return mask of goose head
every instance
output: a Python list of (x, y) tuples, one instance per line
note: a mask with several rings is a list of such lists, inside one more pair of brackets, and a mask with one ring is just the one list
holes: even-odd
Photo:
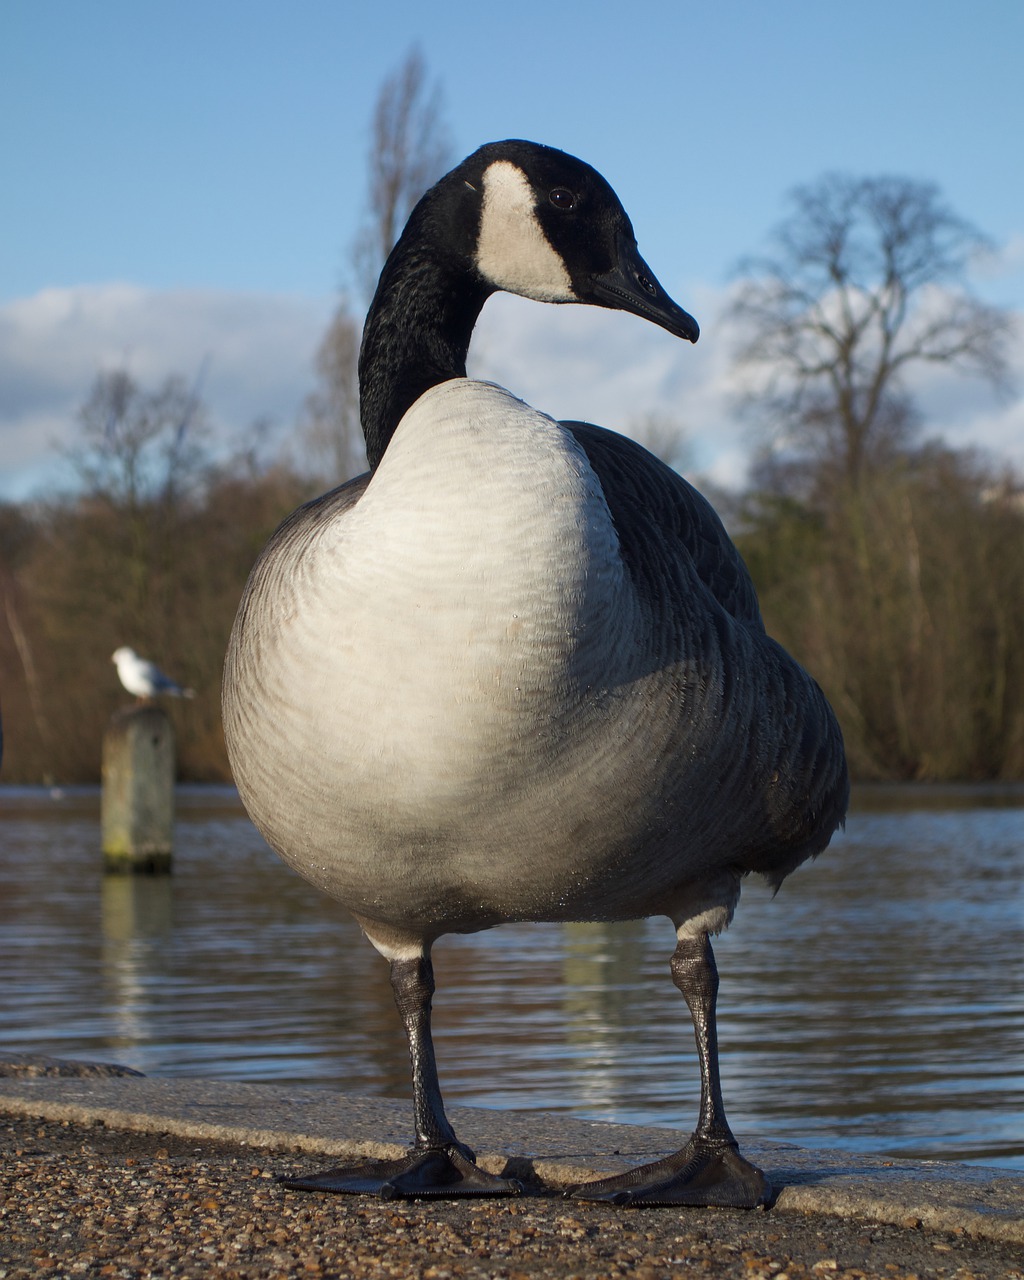
[(613, 189), (593, 167), (557, 149), (526, 142), (512, 141), (483, 147), (460, 166), (463, 184), (477, 197), (479, 205), (474, 259), (478, 271), (488, 286), (537, 300), (560, 303), (586, 303), (627, 311), (654, 322), (680, 338), (695, 342), (700, 334), (696, 321), (669, 297), (639, 253), (632, 224)]
[(485, 300), (495, 292), (504, 291), (542, 302), (588, 304), (625, 311), (641, 317), (692, 343), (700, 336), (697, 321), (671, 299), (640, 254), (630, 219), (609, 183), (587, 163), (554, 148), (518, 139), (483, 145), (430, 189), (418, 203), (383, 269), (367, 319), (360, 355), (361, 414), (371, 466), (375, 466), (404, 411), (428, 388), (452, 377), (463, 377), (471, 333)]

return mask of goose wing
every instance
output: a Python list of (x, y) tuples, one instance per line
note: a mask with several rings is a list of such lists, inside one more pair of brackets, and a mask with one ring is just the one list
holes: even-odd
[(745, 775), (746, 810), (739, 801), (728, 818), (744, 851), (737, 859), (743, 871), (759, 871), (776, 887), (802, 861), (821, 852), (846, 814), (849, 786), (840, 728), (818, 684), (765, 632), (752, 579), (716, 513), (699, 492), (636, 442), (599, 427), (572, 422), (563, 423), (583, 449), (600, 481), (619, 536), (620, 552), (659, 626), (684, 625), (674, 613), (680, 600), (703, 588), (711, 599), (688, 618), (700, 617), (699, 640), (708, 663), (721, 679), (722, 701), (707, 708), (714, 721), (712, 739), (729, 747), (727, 767)]
[(622, 554), (636, 582), (662, 575), (666, 581), (675, 576), (675, 566), (681, 551), (704, 586), (727, 613), (745, 626), (764, 632), (755, 588), (743, 561), (709, 502), (688, 482), (635, 441), (595, 425), (570, 421), (562, 423), (583, 449), (602, 486), (619, 537)]

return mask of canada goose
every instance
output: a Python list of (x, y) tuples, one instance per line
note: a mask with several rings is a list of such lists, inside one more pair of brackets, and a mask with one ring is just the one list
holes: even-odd
[(121, 646), (113, 654), (111, 660), (115, 664), (118, 676), (123, 687), (142, 701), (150, 700), (157, 696), (179, 697), (189, 699), (195, 696), (194, 690), (183, 687), (164, 673), (153, 663), (137, 655), (130, 647)]
[(758, 871), (774, 884), (826, 846), (845, 813), (848, 785), (840, 729), (817, 684), (764, 632), (751, 579), (713, 510), (691, 486), (634, 442), (596, 426), (551, 420), (498, 387), (465, 378), (470, 332), (487, 297), (501, 289), (546, 302), (585, 302), (635, 313), (692, 342), (698, 325), (666, 295), (638, 253), (631, 223), (608, 183), (589, 165), (551, 148), (510, 140), (482, 147), (435, 185), (419, 202), (384, 268), (366, 321), (360, 357), (361, 412), (371, 471), (297, 510), (276, 532), (253, 570), (236, 619), (224, 670), (224, 721), (233, 772), (246, 807), (268, 843), (301, 874), (346, 905), (389, 966), (412, 1061), (416, 1141), (406, 1158), (290, 1180), (291, 1187), (403, 1196), (516, 1194), (519, 1183), (480, 1171), (443, 1111), (430, 1031), (433, 941), (517, 921), (609, 921), (665, 914), (678, 930), (671, 972), (692, 1013), (703, 1083), (698, 1126), (677, 1156), (574, 1191), (581, 1197), (645, 1204), (759, 1205), (771, 1194), (765, 1176), (740, 1155), (722, 1107), (715, 1025), (717, 975), (709, 937), (730, 923), (744, 874)]

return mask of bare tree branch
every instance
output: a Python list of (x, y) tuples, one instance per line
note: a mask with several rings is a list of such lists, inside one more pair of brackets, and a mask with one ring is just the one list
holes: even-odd
[(393, 247), (414, 205), (428, 188), (450, 167), (451, 143), (443, 115), (441, 86), (429, 84), (425, 60), (418, 48), (413, 48), (399, 68), (382, 84), (374, 112), (368, 160), (367, 213), (353, 247), (352, 255), (357, 281), (368, 302), (374, 291), (381, 267)]
[(306, 400), (307, 421), (306, 440), (316, 464), (332, 482), (340, 482), (364, 471), (367, 465), (360, 420), (357, 364), (360, 340), (360, 328), (349, 308), (347, 299), (342, 298), (318, 349), (316, 357), (317, 386)]
[[(419, 197), (449, 168), (451, 147), (444, 121), (440, 86), (430, 86), (424, 56), (415, 47), (382, 86), (374, 110), (368, 164), (367, 208), (363, 224), (352, 246), (352, 263), (358, 287), (368, 303), (376, 287), (379, 272)], [(331, 483), (345, 479), (365, 469), (366, 461), (360, 423), (357, 365), (361, 327), (354, 316), (349, 299), (343, 296), (316, 355), (317, 387), (307, 401), (306, 442), (316, 465), (325, 467)]]
[(155, 392), (145, 392), (124, 369), (97, 374), (89, 395), (79, 411), (81, 442), (66, 453), (88, 489), (132, 510), (157, 498), (172, 504), (184, 484), (195, 478), (206, 461), (202, 441), (208, 429), (206, 411), (199, 394), (200, 377), (190, 389), (179, 375), (170, 376)]
[(873, 467), (909, 446), (918, 419), (903, 384), (903, 371), (915, 364), (942, 364), (1002, 387), (1007, 383), (1007, 346), (1011, 331), (1010, 315), (971, 296), (963, 282), (969, 257), (989, 242), (944, 205), (935, 186), (897, 177), (858, 178), (832, 174), (792, 193), (792, 214), (774, 233), (774, 253), (741, 264), (749, 279), (731, 311), (746, 333), (736, 360), (749, 377), (744, 405), (774, 430), (776, 445), (818, 459), (825, 470), (857, 485)]

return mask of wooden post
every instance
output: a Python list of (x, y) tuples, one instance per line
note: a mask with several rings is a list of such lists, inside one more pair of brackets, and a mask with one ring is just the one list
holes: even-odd
[(141, 705), (119, 710), (113, 716), (103, 741), (101, 818), (104, 865), (108, 872), (168, 873), (171, 869), (175, 768), (175, 744), (172, 726), (164, 710), (154, 705)]

